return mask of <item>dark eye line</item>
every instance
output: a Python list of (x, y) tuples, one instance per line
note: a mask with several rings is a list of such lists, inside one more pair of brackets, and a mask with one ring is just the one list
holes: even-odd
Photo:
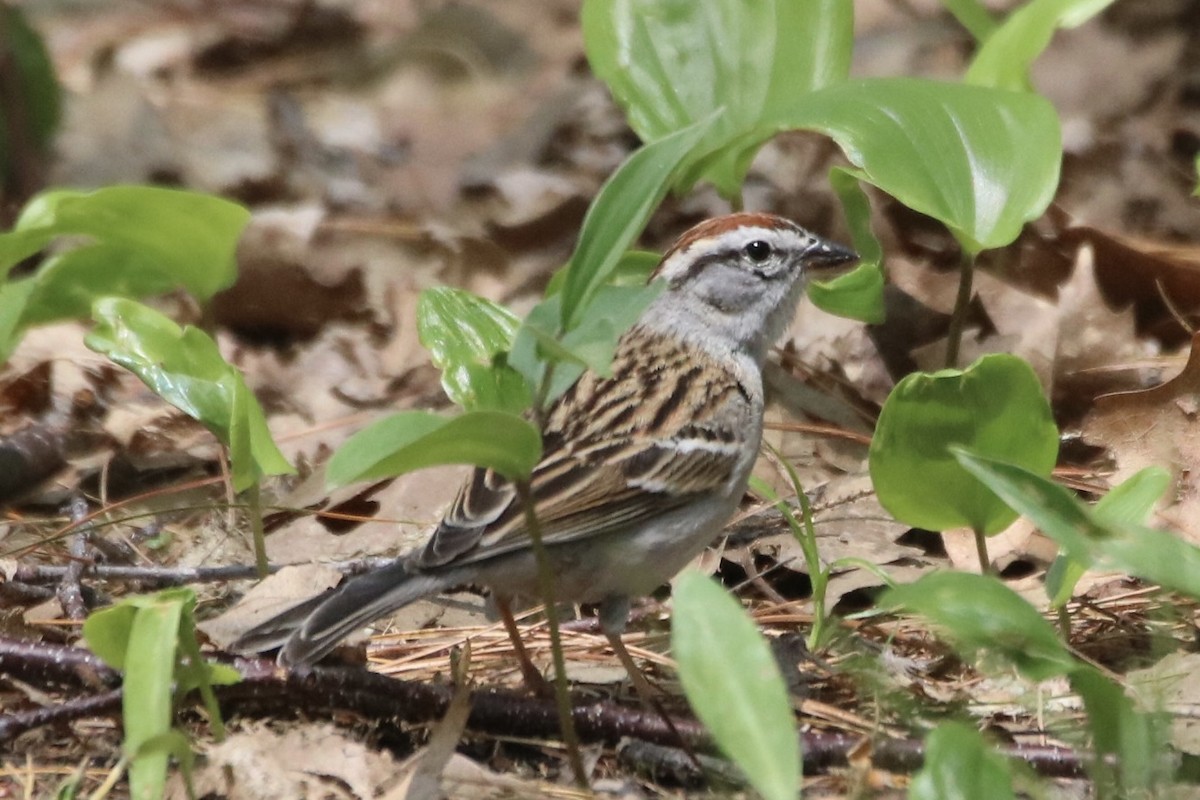
[[(671, 283), (672, 286), (677, 286), (693, 278), (709, 266), (715, 263), (732, 260), (740, 260), (745, 253), (745, 246), (712, 253), (707, 256), (698, 259), (690, 265), (686, 273), (680, 276)], [(753, 273), (764, 280), (774, 280), (784, 276), (786, 270), (767, 273), (759, 268), (768, 262), (752, 262), (750, 266)]]

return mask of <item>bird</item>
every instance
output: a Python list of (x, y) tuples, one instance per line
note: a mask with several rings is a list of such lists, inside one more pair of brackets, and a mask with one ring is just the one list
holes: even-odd
[[(651, 277), (665, 286), (618, 342), (609, 378), (590, 371), (582, 374), (542, 415), (543, 453), (528, 482), (559, 601), (599, 604), (599, 625), (633, 678), (632, 662), (621, 642), (632, 598), (647, 595), (675, 575), (717, 537), (742, 498), (761, 444), (764, 404), (762, 372), (769, 350), (790, 322), (810, 277), (833, 274), (858, 257), (854, 252), (773, 214), (740, 212), (705, 220), (681, 235), (665, 253)], [(231, 648), (240, 652), (280, 649), (276, 660), (283, 667), (315, 663), (352, 632), (416, 600), (468, 584), (490, 590), (511, 638), (527, 683), (537, 685), (542, 676), (527, 658), (510, 611), (513, 597), (537, 597), (539, 572), (515, 484), (489, 469), (475, 468), (423, 546), (249, 629)]]

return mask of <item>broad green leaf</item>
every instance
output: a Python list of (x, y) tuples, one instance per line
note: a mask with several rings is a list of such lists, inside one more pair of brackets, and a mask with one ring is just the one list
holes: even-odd
[(1200, 598), (1200, 549), (1184, 541), (1174, 533), (1113, 521), (1102, 522), (1063, 487), (1046, 478), (1011, 464), (959, 450), (956, 455), (960, 463), (1014, 509), (1030, 519), (1048, 536), (1056, 541), (1073, 560), (1102, 569), (1114, 569), (1196, 598)]
[[(115, 186), (88, 192), (72, 190), (50, 190), (31, 200), (18, 219), (12, 233), (0, 235), (0, 265), (6, 270), (14, 263), (36, 251), (58, 235), (84, 235), (99, 243), (121, 248), (158, 264), (158, 269), (202, 301), (232, 284), (236, 274), (234, 254), (238, 238), (249, 219), (249, 212), (237, 204), (211, 196), (190, 192), (146, 186)], [(111, 265), (115, 273), (122, 271), (119, 264)]]
[(87, 317), (96, 298), (107, 296), (139, 298), (162, 294), (180, 286), (178, 279), (163, 270), (154, 252), (131, 249), (125, 246), (98, 243), (50, 257), (29, 280), (34, 286), (19, 322), (23, 328), (63, 319)]
[(880, 503), (899, 520), (913, 526), (938, 531), (965, 526), (989, 535), (1004, 529), (1017, 517), (1014, 511), (960, 464), (951, 450), (954, 445), (1048, 475), (1055, 463), (1058, 449), (1058, 434), (1051, 411), (1033, 369), (1023, 360), (1005, 353), (984, 356), (966, 369), (909, 374), (893, 389), (882, 409), (869, 452), (869, 469)]
[(420, 341), (430, 352), (433, 362), (442, 372), (442, 385), (449, 398), (467, 410), (500, 410), (518, 414), (528, 408), (531, 401), (530, 391), (521, 375), (503, 363), (498, 363), (498, 357), (511, 348), (520, 320), (505, 308), (465, 291), (447, 287), (439, 287), (422, 291), (418, 304), (417, 318)]
[(846, 170), (835, 167), (830, 171), (830, 181), (842, 204), (851, 232), (854, 247), (859, 256), (859, 265), (853, 271), (828, 282), (813, 282), (808, 288), (808, 294), (813, 303), (827, 312), (873, 324), (883, 323), (885, 315), (883, 293), (885, 278), (882, 266), (882, 248), (870, 227), (870, 205), (857, 177)]
[[(1171, 474), (1162, 468), (1148, 467), (1136, 473), (1120, 484), (1113, 488), (1092, 507), (1092, 517), (1103, 525), (1140, 525), (1171, 483)], [(1076, 583), (1086, 570), (1088, 565), (1061, 553), (1047, 571), (1045, 585), (1053, 607), (1061, 608), (1072, 598)]]
[(97, 324), (85, 340), (87, 346), (106, 355), (135, 374), (162, 398), (202, 423), (229, 448), (234, 490), (243, 491), (264, 475), (284, 474), (294, 471), (272, 440), (261, 407), (248, 388), (240, 372), (222, 358), (215, 343), (207, 334), (190, 326), (182, 328), (164, 315), (137, 302), (121, 298), (105, 298), (96, 302), (92, 312)]
[(719, 118), (715, 113), (645, 145), (630, 155), (604, 184), (585, 215), (578, 242), (567, 266), (561, 294), (561, 330), (567, 331), (576, 326), (595, 292), (606, 283), (667, 192), (672, 177), (683, 160)]
[(138, 753), (143, 744), (168, 732), (172, 721), (172, 694), (179, 627), (183, 603), (178, 598), (164, 597), (138, 608), (131, 627), (123, 678), (123, 706), (124, 746), (127, 753), (134, 756), (129, 767), (131, 797), (140, 800), (156, 800), (162, 796), (165, 783), (168, 756), (166, 752)]
[(924, 765), (913, 778), (907, 795), (909, 800), (1009, 800), (1015, 797), (1012, 786), (1012, 776), (1007, 760), (988, 744), (976, 729), (957, 722), (948, 722), (942, 724), (926, 737)]
[(1039, 681), (1069, 673), (1077, 664), (1058, 638), (1054, 629), (1030, 604), (994, 577), (960, 572), (942, 571), (928, 574), (915, 582), (886, 590), (880, 604), (900, 606), (926, 618), (940, 628), (966, 660), (972, 660), (981, 652), (1004, 658), (1030, 680)]
[(234, 249), (250, 214), (244, 208), (219, 198), (187, 192), (148, 187), (120, 186), (89, 192), (60, 190), (43, 193), (28, 203), (11, 233), (0, 234), (0, 275), (60, 237), (78, 237), (73, 246), (47, 259), (36, 273), (19, 281), (20, 290), (5, 289), (0, 297), (0, 362), (7, 358), (29, 325), (86, 315), (96, 299), (107, 296), (145, 297), (182, 287), (203, 301), (232, 283), (236, 274)]
[(832, 136), (859, 171), (854, 174), (886, 192), (910, 208), (943, 222), (970, 253), (1011, 244), (1025, 223), (1039, 216), (1051, 201), (1058, 184), (1062, 150), (1058, 116), (1048, 101), (1035, 94), (923, 80), (899, 78), (849, 81), (799, 97), (777, 111), (772, 123), (775, 131), (802, 127)]
[(1021, 91), (1032, 91), (1029, 75), (1030, 65), (1045, 50), (1057, 28), (1077, 26), (1098, 14), (1115, 0), (1033, 0), (1014, 10), (1001, 25), (983, 40), (983, 44), (973, 59), (964, 79), (967, 83)]
[(527, 477), (541, 456), (541, 439), (536, 427), (516, 415), (498, 411), (473, 411), (454, 417), (444, 417), (427, 412), (411, 411), (398, 414), (382, 419), (351, 437), (330, 459), (327, 471), (328, 482), (333, 486), (394, 476), (422, 468), (447, 464), (469, 464), (491, 469), (508, 478), (517, 479)]
[(691, 707), (712, 734), (719, 748), (738, 765), (755, 789), (767, 800), (794, 800), (798, 796), (801, 766), (797, 728), (787, 689), (769, 645), (738, 602), (708, 577), (689, 569), (674, 580), (671, 649), (677, 662), (680, 679)]
[(708, 117), (720, 108), (726, 111), (688, 160), (680, 185), (684, 190), (701, 178), (710, 180), (725, 197), (737, 196), (753, 154), (772, 134), (764, 124), (775, 107), (795, 96), (843, 80), (848, 75), (853, 31), (853, 10), (851, 0), (764, 0), (760, 2), (695, 2), (691, 0), (586, 0), (582, 16), (585, 49), (593, 72), (603, 80), (626, 111), (631, 125), (644, 141), (656, 140)]

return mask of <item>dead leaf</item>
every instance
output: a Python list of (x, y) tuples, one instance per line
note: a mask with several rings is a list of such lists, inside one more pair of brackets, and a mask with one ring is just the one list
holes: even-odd
[(1120, 482), (1144, 467), (1155, 465), (1167, 468), (1174, 476), (1174, 486), (1159, 517), (1194, 544), (1200, 544), (1200, 425), (1197, 418), (1197, 407), (1200, 402), (1200, 334), (1193, 341), (1188, 360), (1181, 373), (1169, 381), (1147, 390), (1106, 395), (1097, 399), (1094, 410), (1083, 423), (1084, 439), (1110, 450), (1118, 466), (1112, 482)]
[[(232, 800), (272, 800), (279, 797), (300, 800), (335, 797), (372, 800), (378, 796), (378, 788), (396, 779), (400, 767), (386, 750), (371, 748), (329, 723), (291, 722), (283, 732), (277, 732), (265, 725), (251, 724), (208, 749), (206, 759), (193, 775), (197, 796), (218, 796)], [(167, 797), (176, 800), (187, 798), (182, 781), (176, 772), (168, 786)]]

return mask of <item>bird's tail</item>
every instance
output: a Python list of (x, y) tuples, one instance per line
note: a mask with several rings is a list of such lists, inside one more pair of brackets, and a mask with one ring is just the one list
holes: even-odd
[(283, 666), (313, 663), (329, 652), (348, 634), (374, 620), (419, 599), (440, 592), (461, 582), (453, 572), (432, 574), (410, 571), (401, 560), (374, 571), (358, 576), (327, 592), (289, 609), (249, 630), (230, 646), (232, 650), (243, 652), (258, 652), (282, 646), (277, 660)]

